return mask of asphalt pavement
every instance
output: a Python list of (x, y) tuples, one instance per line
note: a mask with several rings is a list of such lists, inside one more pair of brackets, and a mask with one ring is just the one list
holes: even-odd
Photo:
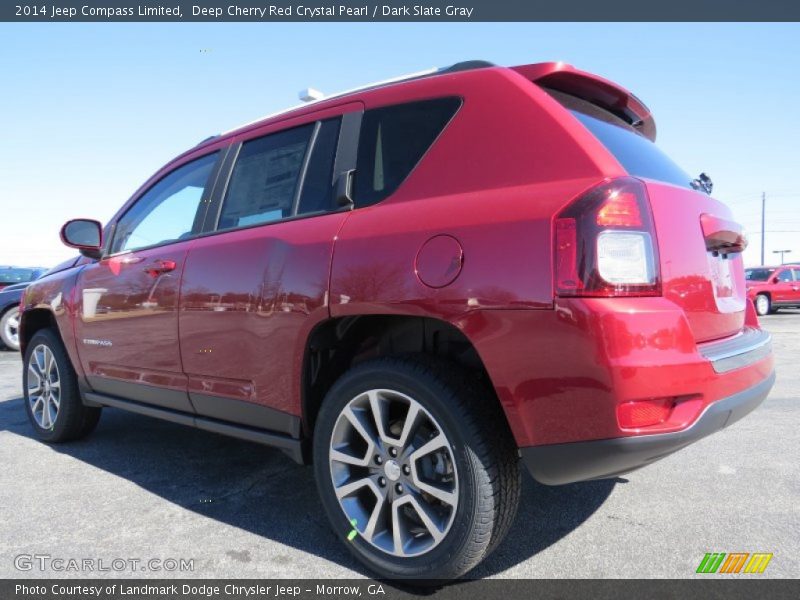
[[(108, 408), (94, 434), (81, 442), (49, 446), (33, 438), (21, 397), (21, 362), (17, 353), (0, 352), (0, 577), (127, 577), (344, 578), (368, 576), (329, 529), (317, 496), (311, 468), (297, 466), (280, 451)], [(759, 409), (735, 425), (653, 465), (620, 478), (552, 488), (538, 485), (525, 473), (522, 503), (516, 522), (502, 546), (470, 575), (477, 577), (524, 578), (691, 578), (706, 552), (768, 552), (774, 555), (762, 577), (800, 577), (800, 314), (789, 310), (762, 319), (773, 338), (779, 378), (769, 398)]]

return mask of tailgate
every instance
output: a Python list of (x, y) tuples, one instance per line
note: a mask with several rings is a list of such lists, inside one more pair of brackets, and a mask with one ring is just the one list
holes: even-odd
[(684, 310), (696, 341), (703, 342), (730, 336), (742, 330), (745, 321), (746, 291), (742, 256), (741, 252), (724, 255), (712, 249), (722, 246), (725, 232), (738, 228), (726, 206), (701, 192), (647, 180), (647, 185), (653, 212), (660, 255), (663, 295)]

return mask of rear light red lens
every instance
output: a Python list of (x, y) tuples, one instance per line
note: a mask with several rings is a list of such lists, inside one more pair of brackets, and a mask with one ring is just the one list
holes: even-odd
[(556, 249), (556, 270), (557, 288), (562, 289), (576, 290), (583, 286), (577, 271), (577, 232), (575, 220), (570, 218), (556, 219), (555, 229)]
[(661, 294), (657, 242), (646, 185), (634, 177), (621, 177), (605, 181), (577, 198), (558, 214), (554, 222), (554, 275), (556, 292), (562, 296), (653, 296)]
[(619, 426), (625, 429), (633, 429), (651, 426), (662, 423), (667, 420), (674, 405), (674, 399), (670, 398), (659, 398), (629, 402), (621, 404), (617, 407), (617, 414)]
[(597, 225), (603, 227), (642, 227), (642, 219), (637, 194), (625, 191), (611, 192), (597, 212), (596, 221)]

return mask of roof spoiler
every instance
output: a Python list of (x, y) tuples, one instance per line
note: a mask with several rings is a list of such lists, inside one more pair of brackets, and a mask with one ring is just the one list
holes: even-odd
[(605, 109), (628, 123), (651, 141), (656, 141), (656, 125), (652, 114), (645, 104), (632, 93), (624, 88), (604, 78), (579, 70), (568, 64), (561, 62), (550, 62), (510, 67), (515, 71), (539, 86), (572, 95)]

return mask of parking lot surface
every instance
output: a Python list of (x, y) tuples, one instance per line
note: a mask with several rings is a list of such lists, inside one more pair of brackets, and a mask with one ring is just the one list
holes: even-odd
[[(299, 466), (276, 450), (107, 408), (95, 433), (81, 442), (49, 446), (34, 439), (26, 418), (21, 391), (21, 362), (17, 353), (0, 352), (0, 577), (142, 576), (146, 577), (337, 578), (368, 576), (329, 529), (318, 500), (311, 469)], [(505, 542), (471, 574), (475, 577), (532, 578), (691, 578), (706, 552), (770, 552), (775, 555), (762, 577), (800, 577), (800, 401), (800, 311), (785, 310), (761, 321), (772, 334), (779, 380), (769, 398), (758, 410), (733, 426), (651, 466), (617, 479), (558, 487), (541, 487), (524, 474), (523, 501), (515, 524)], [(55, 558), (102, 561), (107, 567), (117, 558), (127, 561), (124, 570), (69, 572), (33, 564), (31, 570), (20, 570), (19, 555), (45, 555)], [(193, 560), (192, 571), (151, 572), (142, 564), (151, 559)]]

